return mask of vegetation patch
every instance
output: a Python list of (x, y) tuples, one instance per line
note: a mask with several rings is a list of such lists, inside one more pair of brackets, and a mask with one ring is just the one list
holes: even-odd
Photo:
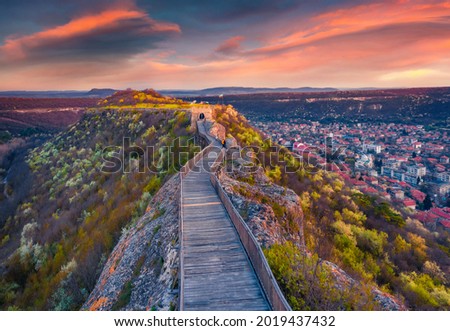
[(139, 276), (140, 273), (143, 265), (144, 265), (146, 259), (146, 255), (145, 254), (141, 256), (140, 256), (135, 265), (133, 272), (133, 276), (135, 277)]
[(132, 282), (133, 281), (129, 281), (124, 284), (124, 285), (119, 295), (118, 299), (112, 307), (111, 310), (115, 311), (120, 310), (128, 305), (130, 301), (133, 287)]
[(273, 273), (293, 310), (371, 310), (378, 307), (373, 302), (369, 289), (363, 287), (351, 288), (350, 284), (340, 287), (336, 286), (335, 281), (330, 269), (320, 261), (317, 255), (308, 255), (300, 250), (291, 243), (288, 242), (282, 245), (274, 245), (270, 248), (265, 250), (264, 252)]

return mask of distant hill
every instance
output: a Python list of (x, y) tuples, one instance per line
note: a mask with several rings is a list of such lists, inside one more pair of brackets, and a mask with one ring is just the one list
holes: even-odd
[(56, 109), (51, 109), (49, 110), (32, 110), (22, 111), (10, 110), (6, 111), (0, 110), (0, 132), (3, 130), (7, 130), (11, 133), (22, 135), (24, 130), (32, 128), (45, 131), (50, 130), (50, 131), (62, 129), (79, 121), (84, 112), (82, 109), (66, 109), (62, 110)]
[(101, 98), (88, 97), (78, 98), (73, 97), (71, 98), (45, 98), (41, 97), (37, 98), (33, 97), (6, 97), (0, 96), (0, 111), (19, 110), (46, 109), (78, 108), (92, 107), (96, 106), (98, 102)]
[[(338, 91), (338, 89), (332, 88), (314, 88), (310, 87), (292, 88), (283, 87), (279, 88), (265, 88), (243, 87), (216, 87), (197, 90), (177, 90), (173, 89), (167, 90), (158, 90), (160, 94), (176, 97), (203, 96), (213, 96), (222, 94), (229, 95), (264, 93), (283, 93), (306, 92), (327, 92)], [(0, 97), (12, 97), (35, 98), (79, 98), (83, 97), (100, 98), (104, 98), (110, 96), (119, 90), (107, 88), (94, 88), (89, 91), (79, 91), (75, 90), (61, 91), (0, 91)]]
[(283, 87), (277, 88), (265, 88), (243, 87), (217, 87), (213, 88), (210, 88), (198, 90), (162, 90), (160, 91), (162, 94), (179, 97), (198, 96), (215, 96), (223, 94), (226, 95), (254, 94), (265, 93), (284, 93), (307, 92), (325, 92), (338, 91), (338, 89), (332, 88), (314, 88), (310, 87), (292, 88)]
[[(435, 87), (431, 88), (421, 88), (337, 91), (309, 92), (274, 92), (233, 95), (224, 95), (223, 103), (231, 104), (249, 119), (256, 121), (290, 121), (293, 117), (308, 121), (319, 121), (323, 123), (334, 122), (338, 120), (346, 122), (398, 122), (428, 125), (437, 123), (441, 126), (446, 126), (447, 120), (450, 116), (450, 87)], [(195, 100), (199, 102), (217, 103), (222, 101), (216, 96), (204, 96), (186, 97), (185, 100)]]
[[(202, 89), (182, 90), (184, 89), (169, 89), (155, 90), (162, 95), (179, 98), (182, 97), (216, 97), (222, 94), (226, 96), (235, 95), (248, 95), (259, 94), (310, 93), (312, 94), (321, 93), (324, 97), (328, 92), (331, 96), (336, 95), (393, 95), (418, 94), (427, 94), (435, 92), (440, 92), (446, 87), (440, 88), (410, 88), (382, 89), (369, 87), (363, 88), (340, 89), (329, 87), (320, 88), (312, 87), (308, 87), (290, 88), (286, 87), (272, 88), (264, 88), (231, 86), (232, 87), (217, 87)], [(123, 90), (119, 90), (108, 88), (93, 88), (88, 91), (69, 90), (65, 91), (0, 91), (0, 97), (42, 98), (105, 98), (112, 95), (117, 92), (132, 91), (131, 89)]]
[(103, 89), (99, 88), (94, 88), (88, 91), (78, 91), (74, 90), (62, 91), (0, 91), (0, 97), (10, 97), (33, 98), (104, 98), (113, 94), (117, 90), (106, 88)]
[(144, 108), (153, 107), (164, 105), (169, 105), (173, 106), (180, 105), (184, 104), (185, 102), (179, 99), (174, 98), (165, 96), (152, 89), (148, 89), (139, 91), (128, 89), (126, 90), (118, 91), (102, 100), (98, 103), (100, 106), (111, 107), (126, 107), (130, 106), (139, 108), (142, 107)]

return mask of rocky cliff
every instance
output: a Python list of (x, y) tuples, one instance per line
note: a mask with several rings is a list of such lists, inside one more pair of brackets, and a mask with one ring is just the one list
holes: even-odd
[(151, 201), (145, 214), (134, 224), (125, 229), (119, 241), (109, 258), (93, 291), (83, 307), (86, 310), (177, 310), (178, 284), (178, 226), (179, 204), (179, 176), (175, 175), (163, 186)]
[(217, 174), (222, 186), (227, 193), (233, 204), (237, 209), (252, 231), (258, 241), (263, 248), (269, 247), (274, 244), (280, 244), (287, 240), (298, 243), (302, 243), (303, 238), (302, 233), (302, 228), (303, 214), (300, 205), (299, 197), (292, 190), (284, 188), (274, 183), (273, 185), (260, 167), (253, 175), (248, 183), (249, 177), (240, 171), (227, 172), (222, 167)]

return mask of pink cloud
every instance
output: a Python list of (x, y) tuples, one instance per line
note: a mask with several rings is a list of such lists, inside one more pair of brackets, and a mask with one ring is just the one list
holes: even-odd
[[(450, 6), (448, 2), (413, 1), (403, 2), (387, 0), (366, 5), (355, 6), (323, 13), (314, 17), (308, 17), (286, 19), (281, 25), (254, 26), (252, 32), (239, 30), (239, 34), (225, 40), (217, 46), (216, 37), (180, 49), (175, 42), (164, 48), (136, 49), (125, 57), (114, 57), (99, 61), (90, 61), (84, 57), (67, 58), (59, 63), (23, 61), (21, 68), (10, 66), (0, 71), (0, 89), (21, 89), (23, 84), (40, 88), (64, 87), (69, 88), (89, 88), (94, 86), (129, 87), (143, 88), (149, 86), (157, 88), (199, 88), (222, 85), (275, 86), (303, 86), (308, 85), (346, 87), (377, 86), (426, 86), (447, 85), (450, 80)], [(93, 39), (82, 46), (92, 52), (92, 47), (105, 36), (115, 38), (124, 31), (128, 31), (118, 43), (121, 50), (125, 48), (122, 43), (132, 38), (139, 46), (146, 37), (180, 33), (180, 27), (176, 24), (157, 21), (135, 7), (106, 11), (77, 18), (66, 24), (26, 36), (9, 38), (0, 49), (14, 59), (21, 55), (25, 60), (33, 56), (34, 52), (51, 48), (59, 48), (69, 41), (76, 48), (87, 39)], [(249, 49), (250, 45), (263, 45)]]
[(221, 53), (226, 55), (235, 53), (241, 49), (241, 42), (245, 40), (245, 36), (235, 36), (226, 40), (215, 49), (216, 53)]
[(274, 53), (297, 47), (301, 47), (318, 42), (322, 40), (329, 40), (343, 36), (371, 30), (385, 26), (416, 23), (424, 23), (448, 21), (450, 14), (450, 5), (447, 1), (430, 4), (422, 1), (408, 1), (408, 4), (402, 4), (401, 1), (383, 1), (375, 3), (362, 5), (332, 11), (320, 14), (306, 21), (296, 24), (293, 21), (291, 25), (294, 31), (280, 38), (276, 35), (266, 42), (265, 46), (249, 51), (250, 55), (266, 54), (272, 52)]

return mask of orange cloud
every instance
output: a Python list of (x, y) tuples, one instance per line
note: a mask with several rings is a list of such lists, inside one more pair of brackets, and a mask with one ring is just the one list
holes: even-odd
[(235, 36), (226, 40), (215, 49), (216, 52), (224, 54), (230, 54), (234, 53), (240, 49), (242, 41), (245, 39), (243, 36)]
[(74, 19), (66, 24), (28, 35), (20, 37), (13, 37), (7, 38), (4, 44), (0, 47), (0, 51), (7, 55), (11, 59), (22, 59), (27, 57), (28, 53), (34, 50), (56, 45), (66, 41), (82, 40), (86, 37), (119, 31), (128, 28), (133, 29), (134, 33), (140, 36), (148, 36), (157, 35), (163, 33), (180, 33), (180, 27), (176, 24), (165, 22), (157, 21), (148, 16), (145, 12), (134, 9), (112, 9), (96, 14), (88, 15)]
[(328, 40), (332, 38), (364, 31), (390, 25), (397, 25), (409, 23), (441, 22), (442, 20), (447, 21), (450, 14), (450, 4), (448, 1), (431, 4), (427, 4), (420, 1), (416, 4), (414, 1), (404, 4), (394, 1), (385, 1), (376, 3), (356, 6), (324, 13), (313, 17), (310, 21), (304, 22), (296, 26), (297, 31), (287, 34), (287, 36), (280, 38), (276, 37), (268, 40), (266, 46), (250, 51), (249, 54), (257, 55), (278, 52), (292, 48), (299, 47), (323, 40)]

